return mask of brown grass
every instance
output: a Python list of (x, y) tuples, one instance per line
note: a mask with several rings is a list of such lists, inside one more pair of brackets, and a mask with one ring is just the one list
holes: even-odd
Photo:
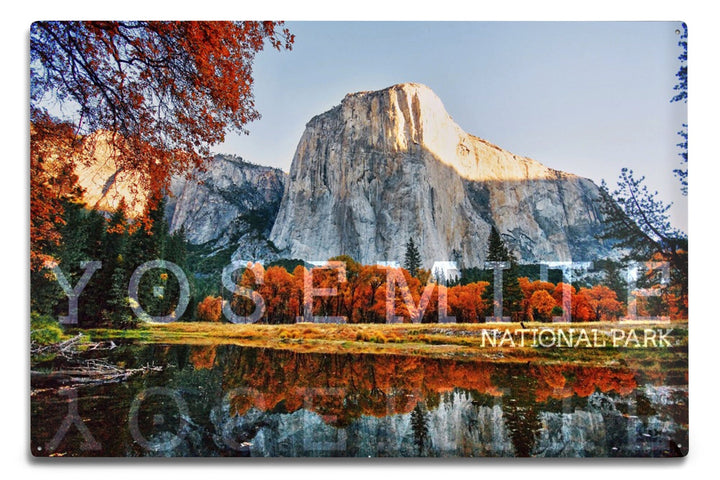
[[(128, 337), (151, 343), (200, 344), (205, 345), (226, 344), (320, 353), (377, 353), (426, 356), (447, 358), (488, 359), (495, 361), (525, 361), (539, 358), (584, 361), (601, 357), (608, 360), (615, 359), (623, 351), (644, 359), (653, 352), (664, 355), (669, 349), (564, 348), (510, 347), (506, 345), (491, 346), (483, 342), (483, 331), (489, 330), (508, 331), (519, 344), (520, 328), (518, 324), (334, 324), (319, 324), (301, 323), (290, 325), (263, 325), (196, 322), (146, 325), (140, 330), (131, 331), (99, 330), (92, 331), (91, 336), (98, 338)], [(600, 331), (600, 338), (610, 339), (608, 332), (612, 329), (632, 330), (641, 331), (645, 328), (670, 327), (674, 329), (674, 338), (680, 342), (680, 348), (687, 347), (687, 323), (675, 323), (671, 325), (637, 324), (623, 324), (604, 322), (581, 324), (527, 324), (526, 328), (558, 329), (583, 328)]]

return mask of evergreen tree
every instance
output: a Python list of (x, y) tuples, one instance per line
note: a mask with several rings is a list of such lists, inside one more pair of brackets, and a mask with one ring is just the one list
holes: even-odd
[[(103, 246), (105, 239), (105, 219), (99, 212), (87, 209), (83, 203), (69, 202), (64, 205), (63, 225), (60, 229), (63, 241), (57, 252), (56, 257), (59, 261), (59, 266), (69, 283), (74, 286), (85, 271), (81, 264), (87, 261), (102, 261), (103, 251)], [(105, 292), (98, 280), (101, 270), (95, 273), (82, 292), (78, 304), (78, 325), (82, 327), (91, 327), (99, 324), (104, 303), (104, 296)], [(54, 315), (64, 315), (68, 307), (67, 296), (63, 293), (54, 310)]]
[[(146, 211), (146, 216), (150, 221), (150, 230), (141, 225), (130, 237), (126, 265), (129, 275), (137, 268), (145, 262), (157, 260), (166, 260), (176, 264), (187, 273), (187, 244), (183, 230), (169, 235), (169, 227), (164, 214), (166, 200), (162, 198), (155, 202), (148, 203), (156, 206)], [(177, 305), (180, 291), (179, 279), (170, 270), (156, 268), (146, 272), (140, 280), (138, 292), (138, 301), (145, 312), (151, 316), (164, 316), (170, 314)]]
[[(63, 242), (49, 253), (58, 260), (59, 266), (69, 283), (74, 286), (85, 270), (80, 266), (83, 261), (102, 261), (102, 268), (95, 272), (83, 291), (79, 303), (78, 321), (80, 327), (114, 326), (120, 328), (129, 328), (138, 322), (129, 307), (128, 288), (130, 278), (135, 269), (145, 262), (158, 259), (167, 259), (187, 271), (187, 244), (182, 230), (172, 235), (167, 234), (169, 229), (163, 214), (165, 202), (162, 198), (156, 207), (145, 213), (152, 221), (150, 230), (136, 224), (133, 233), (127, 217), (127, 208), (124, 201), (120, 202), (117, 209), (107, 218), (100, 212), (86, 208), (84, 204), (73, 201), (65, 201), (60, 229)], [(153, 269), (144, 274), (139, 285), (139, 301), (144, 310), (152, 316), (166, 315), (176, 306), (179, 296), (179, 282), (169, 270)], [(53, 274), (48, 269), (31, 271), (31, 310), (42, 314), (63, 315), (67, 312), (67, 298)]]
[(428, 439), (427, 415), (419, 402), (418, 402), (411, 413), (411, 426), (414, 442), (418, 449), (418, 455), (422, 456)]
[[(164, 259), (167, 228), (163, 213), (165, 200), (161, 198), (157, 203), (157, 208), (147, 208), (145, 215), (149, 220), (150, 228), (146, 228), (146, 225), (137, 225), (129, 239), (125, 266), (128, 270), (128, 279), (138, 267), (147, 262)], [(165, 302), (163, 272), (158, 269), (152, 269), (144, 274), (140, 280), (138, 291), (138, 303), (149, 316), (161, 316), (167, 314), (162, 310)], [(149, 206), (155, 202), (148, 202)], [(167, 273), (165, 278), (170, 279)]]
[(114, 262), (115, 266), (112, 272), (110, 285), (108, 292), (106, 319), (110, 321), (113, 327), (118, 328), (129, 328), (137, 325), (137, 320), (129, 307), (128, 287), (129, 275), (125, 266), (125, 260), (122, 253), (118, 253)]
[[(688, 239), (686, 234), (672, 226), (668, 212), (671, 205), (661, 201), (657, 191), (651, 192), (645, 184), (645, 177), (636, 178), (633, 171), (624, 167), (617, 182), (617, 189), (611, 192), (603, 180), (601, 187), (600, 211), (604, 218), (606, 226), (605, 231), (599, 238), (613, 241), (615, 249), (626, 250), (623, 261), (664, 261), (670, 263), (671, 291), (679, 300), (681, 316), (687, 316), (688, 292)], [(680, 66), (676, 75), (678, 82), (673, 89), (678, 93), (671, 98), (671, 102), (687, 102), (687, 25), (683, 23), (678, 44), (683, 50), (679, 57)], [(682, 168), (673, 170), (680, 180), (682, 195), (687, 195), (687, 173), (688, 150), (687, 124), (683, 124), (683, 129), (678, 133), (682, 138), (682, 142), (677, 145), (681, 148)]]
[[(614, 242), (613, 246), (626, 252), (622, 261), (629, 262), (666, 261), (670, 264), (671, 285), (675, 295), (679, 298), (682, 305), (686, 305), (688, 296), (688, 239), (686, 234), (672, 226), (668, 212), (670, 205), (660, 201), (657, 191), (652, 193), (644, 183), (645, 177), (636, 178), (632, 170), (623, 167), (617, 183), (617, 189), (611, 192), (604, 180), (601, 185), (601, 196), (600, 210), (605, 220), (605, 231), (598, 237)], [(687, 310), (683, 309), (680, 315), (687, 315)]]
[(416, 276), (419, 269), (421, 265), (421, 261), (419, 252), (416, 246), (412, 236), (406, 244), (405, 260), (403, 265), (406, 270), (414, 277)]
[(602, 259), (595, 262), (595, 266), (602, 274), (602, 279), (601, 284), (608, 287), (616, 293), (617, 299), (624, 303), (628, 296), (627, 282), (624, 273), (622, 263), (609, 259)]
[(488, 241), (488, 250), (486, 258), (487, 262), (495, 262), (510, 261), (510, 253), (494, 225), (492, 226)]
[(135, 325), (134, 316), (129, 307), (128, 296), (128, 286), (130, 275), (127, 266), (127, 253), (129, 237), (126, 205), (123, 198), (108, 222), (105, 246), (105, 257), (103, 261), (103, 267), (107, 280), (106, 290), (107, 294), (105, 318), (116, 328), (127, 328)]
[[(486, 258), (488, 262), (509, 262), (510, 265), (509, 269), (503, 271), (503, 309), (511, 315), (515, 321), (521, 310), (521, 302), (523, 298), (523, 294), (518, 281), (519, 273), (519, 266), (516, 257), (508, 248), (496, 228), (492, 225), (488, 241), (488, 249)], [(491, 275), (488, 279), (491, 285), (486, 289), (486, 293), (488, 300), (492, 300), (494, 289), (493, 278)], [(492, 301), (488, 301), (487, 304), (492, 305)]]
[[(679, 93), (671, 98), (671, 102), (682, 102), (687, 103), (688, 68), (687, 67), (687, 35), (688, 37), (687, 25), (683, 23), (678, 44), (681, 48), (682, 52), (678, 58), (680, 61), (680, 66), (676, 75), (678, 82), (673, 89)], [(680, 181), (683, 195), (687, 195), (688, 183), (688, 124), (683, 124), (681, 130), (676, 133), (683, 139), (677, 145), (680, 149), (680, 155), (682, 159), (681, 167), (673, 171)]]
[(524, 297), (518, 278), (520, 276), (518, 263), (514, 255), (510, 254), (510, 268), (503, 273), (503, 308), (507, 310), (514, 321), (520, 321), (519, 315), (521, 314), (522, 308), (521, 303)]

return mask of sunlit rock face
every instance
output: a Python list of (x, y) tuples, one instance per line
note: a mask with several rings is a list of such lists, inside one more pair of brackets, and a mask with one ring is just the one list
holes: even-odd
[[(217, 248), (229, 245), (243, 244), (244, 248), (256, 247), (261, 251), (267, 250), (266, 239), (272, 226), (284, 188), (285, 174), (277, 169), (250, 164), (238, 157), (223, 155), (217, 155), (208, 163), (206, 172), (198, 173), (194, 179), (183, 182), (174, 200), (169, 206), (170, 228), (172, 233), (184, 228), (187, 240), (193, 244), (204, 244), (212, 241)], [(257, 258), (265, 257), (259, 251)]]
[(484, 263), (490, 229), (494, 224), (521, 260), (534, 261), (590, 260), (606, 253), (608, 248), (594, 237), (602, 230), (602, 219), (598, 209), (599, 189), (592, 181), (545, 167), (537, 161), (515, 155), (463, 131), (448, 114), (439, 98), (427, 87), (419, 84), (401, 84), (379, 91), (350, 94), (336, 107), (310, 120), (296, 150), (279, 212), (269, 239), (287, 256), (313, 260), (323, 260), (335, 255), (348, 254), (360, 262), (403, 261), (407, 241), (412, 237), (418, 246), (425, 268), (440, 260), (460, 260), (463, 266), (478, 266)]
[(77, 183), (83, 190), (83, 201), (91, 208), (106, 212), (112, 212), (117, 209), (121, 202), (125, 202), (126, 214), (131, 218), (136, 218), (142, 215), (146, 207), (148, 197), (147, 184), (148, 180), (142, 173), (120, 169), (116, 161), (116, 153), (111, 142), (111, 133), (100, 131), (87, 136), (84, 140), (82, 159), (76, 163), (74, 172), (78, 178)]

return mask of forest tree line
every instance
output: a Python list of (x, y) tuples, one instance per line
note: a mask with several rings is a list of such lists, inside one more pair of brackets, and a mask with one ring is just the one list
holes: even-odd
[[(221, 272), (211, 275), (194, 271), (192, 262), (188, 262), (188, 244), (182, 229), (171, 234), (164, 214), (164, 200), (160, 199), (146, 214), (151, 220), (150, 229), (127, 218), (124, 203), (112, 215), (89, 209), (78, 199), (65, 202), (61, 231), (63, 242), (51, 252), (70, 287), (76, 286), (84, 272), (83, 261), (101, 261), (102, 267), (94, 272), (78, 300), (78, 327), (132, 328), (141, 322), (131, 308), (135, 300), (150, 317), (168, 316), (178, 321), (235, 321), (246, 316), (259, 323), (278, 324), (295, 323), (309, 313), (315, 317), (343, 317), (349, 323), (388, 323), (388, 289), (394, 289), (393, 314), (407, 322), (438, 322), (451, 315), (458, 323), (480, 323), (493, 315), (493, 270), (474, 268), (461, 269), (459, 277), (443, 281), (439, 273), (423, 269), (414, 242), (407, 242), (404, 266), (392, 269), (375, 265), (362, 265), (347, 255), (329, 259), (342, 265), (342, 279), (339, 269), (311, 267), (298, 260), (280, 260), (264, 266), (258, 263), (239, 268), (234, 276), (235, 290), (222, 286)], [(549, 321), (565, 315), (578, 322), (615, 320), (627, 314), (627, 285), (616, 262), (598, 261), (600, 268), (594, 280), (563, 284), (561, 272), (551, 269), (547, 281), (540, 280), (539, 265), (520, 265), (493, 227), (488, 244), (487, 261), (507, 261), (508, 268), (503, 271), (503, 315), (514, 321)], [(61, 287), (55, 270), (46, 268), (32, 273), (31, 311), (57, 318), (68, 313), (68, 297)], [(686, 308), (675, 293), (672, 284), (663, 289), (660, 296), (645, 298), (637, 302), (637, 315), (684, 318)], [(166, 268), (152, 268), (141, 276), (136, 300), (128, 292), (131, 275), (141, 265), (154, 259), (175, 263), (186, 275), (190, 289), (189, 305), (184, 312), (176, 312), (180, 290), (179, 278)], [(336, 295), (310, 295), (308, 285), (313, 289), (336, 289)], [(565, 313), (563, 295), (569, 295), (570, 311)], [(262, 305), (251, 299), (260, 296)]]

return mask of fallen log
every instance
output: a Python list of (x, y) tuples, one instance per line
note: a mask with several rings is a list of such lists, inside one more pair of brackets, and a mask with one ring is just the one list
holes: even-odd
[(123, 381), (134, 375), (162, 371), (163, 367), (147, 365), (139, 368), (129, 369), (125, 369), (114, 365), (96, 361), (88, 361), (86, 365), (55, 370), (48, 372), (31, 371), (31, 380), (42, 383), (48, 382), (66, 384), (96, 384), (111, 383)]

